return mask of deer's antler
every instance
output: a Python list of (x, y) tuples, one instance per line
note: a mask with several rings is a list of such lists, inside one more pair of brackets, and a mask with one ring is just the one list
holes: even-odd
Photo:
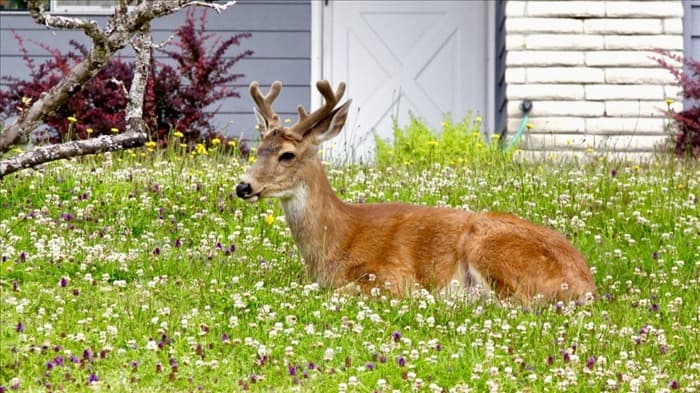
[(292, 133), (300, 136), (318, 122), (327, 116), (335, 107), (343, 96), (346, 86), (344, 82), (340, 82), (335, 92), (333, 90), (330, 84), (327, 80), (321, 80), (316, 83), (316, 87), (325, 99), (324, 105), (311, 113), (306, 112), (302, 105), (298, 105), (297, 109), (299, 116), (298, 122), (289, 128)]
[[(278, 81), (273, 82), (267, 94), (263, 96), (257, 81), (252, 81), (249, 87), (249, 91), (261, 115), (266, 121), (268, 129), (275, 128), (280, 126), (280, 118), (274, 111), (272, 108), (273, 101), (277, 98), (281, 91), (282, 83)], [(261, 133), (265, 131), (260, 129)]]

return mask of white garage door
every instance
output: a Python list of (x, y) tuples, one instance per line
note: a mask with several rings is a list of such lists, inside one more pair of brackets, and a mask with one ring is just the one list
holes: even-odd
[(487, 2), (475, 1), (330, 1), (323, 9), (323, 61), (322, 76), (336, 84), (340, 81), (346, 81), (348, 85), (346, 96), (353, 99), (353, 109), (342, 138), (336, 143), (336, 147), (346, 150), (355, 146), (355, 158), (363, 158), (373, 148), (373, 131), (385, 139), (391, 139), (393, 118), (401, 124), (407, 124), (410, 112), (437, 128), (448, 112), (458, 121), (469, 111), (485, 115), (487, 109), (488, 65)]

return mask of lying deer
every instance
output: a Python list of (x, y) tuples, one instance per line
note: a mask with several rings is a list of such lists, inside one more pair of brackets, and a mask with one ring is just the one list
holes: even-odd
[(325, 99), (325, 104), (312, 113), (307, 113), (302, 106), (298, 106), (299, 120), (289, 127), (284, 127), (271, 105), (283, 87), (280, 82), (274, 82), (267, 95), (262, 95), (257, 82), (250, 83), (250, 93), (257, 107), (255, 111), (261, 133), (256, 162), (252, 165), (236, 188), (238, 197), (250, 202), (269, 197), (279, 198), (292, 234), (310, 277), (321, 285), (343, 290), (349, 289), (370, 293), (376, 288), (400, 296), (410, 294), (416, 287), (438, 290), (448, 289), (456, 285), (469, 290), (492, 291), (501, 299), (511, 298), (524, 301), (536, 299), (584, 300), (596, 294), (591, 273), (583, 257), (562, 234), (511, 215), (498, 213), (477, 213), (453, 209), (416, 206), (398, 203), (351, 204), (341, 201), (332, 189), (318, 155), (319, 145), (339, 134), (346, 120), (351, 100), (336, 108), (345, 90), (345, 84), (341, 82), (335, 93), (328, 81), (319, 81), (316, 86)]

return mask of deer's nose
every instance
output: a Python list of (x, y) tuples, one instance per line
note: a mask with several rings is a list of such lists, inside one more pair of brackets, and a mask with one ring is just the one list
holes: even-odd
[(250, 183), (244, 182), (240, 182), (236, 187), (236, 195), (240, 198), (244, 198), (249, 197), (252, 193), (252, 187)]

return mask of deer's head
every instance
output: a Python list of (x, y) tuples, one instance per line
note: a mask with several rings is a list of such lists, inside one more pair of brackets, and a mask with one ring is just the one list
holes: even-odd
[(261, 134), (261, 139), (255, 163), (250, 167), (236, 188), (236, 193), (239, 197), (251, 202), (266, 197), (286, 198), (292, 195), (305, 179), (306, 166), (316, 164), (318, 147), (321, 143), (336, 136), (341, 130), (346, 120), (351, 100), (336, 108), (345, 91), (345, 85), (342, 81), (335, 92), (327, 80), (317, 81), (317, 88), (324, 98), (326, 104), (312, 113), (307, 113), (300, 104), (297, 108), (299, 115), (297, 122), (289, 127), (282, 126), (279, 115), (272, 110), (272, 104), (279, 94), (283, 85), (278, 80), (272, 84), (268, 93), (263, 95), (257, 82), (251, 82), (249, 90), (256, 105), (255, 112)]

